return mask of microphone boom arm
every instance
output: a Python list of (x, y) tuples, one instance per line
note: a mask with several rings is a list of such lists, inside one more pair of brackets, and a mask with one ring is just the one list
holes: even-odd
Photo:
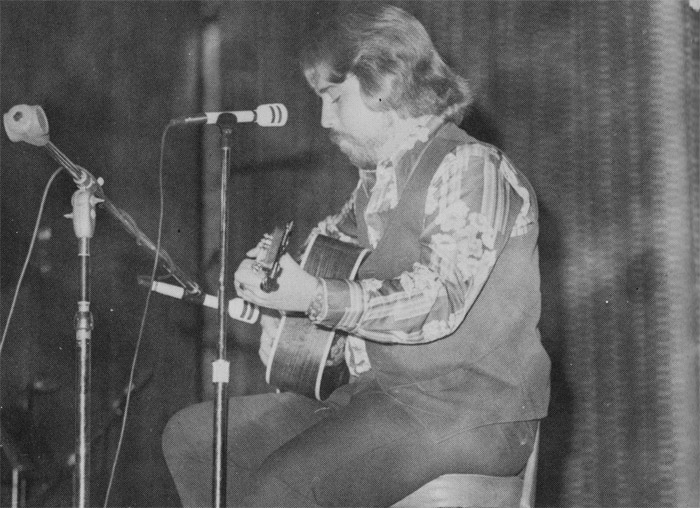
[(89, 171), (75, 164), (49, 140), (44, 146), (55, 160), (65, 169), (69, 172), (78, 186), (93, 192), (95, 196), (103, 200), (101, 204), (110, 214), (118, 220), (125, 230), (135, 238), (137, 245), (157, 255), (167, 271), (174, 278), (183, 286), (188, 295), (198, 295), (203, 294), (202, 289), (176, 265), (165, 249), (157, 247), (139, 227), (129, 214), (115, 205), (107, 198), (99, 181)]

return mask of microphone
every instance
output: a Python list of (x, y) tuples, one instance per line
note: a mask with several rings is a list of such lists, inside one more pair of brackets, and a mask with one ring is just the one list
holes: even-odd
[(191, 117), (183, 117), (171, 120), (170, 125), (176, 125), (199, 124), (216, 124), (220, 115), (226, 113), (233, 114), (236, 118), (237, 123), (255, 123), (260, 126), (267, 127), (277, 127), (286, 125), (288, 114), (287, 108), (282, 104), (277, 103), (273, 104), (262, 104), (252, 111), (207, 112)]
[(23, 141), (36, 146), (45, 146), (49, 141), (49, 127), (47, 118), (42, 108), (38, 105), (32, 106), (22, 104), (14, 106), (3, 116), (3, 121), (5, 129), (9, 139), (14, 142)]
[(8, 112), (3, 115), (3, 123), (8, 137), (12, 142), (22, 141), (37, 146), (42, 146), (47, 149), (53, 158), (58, 162), (70, 173), (77, 185), (86, 188), (95, 188), (96, 195), (101, 199), (105, 199), (101, 187), (102, 183), (101, 178), (97, 179), (85, 169), (75, 164), (52, 143), (49, 138), (49, 126), (47, 118), (41, 106), (21, 104), (13, 106)]
[[(184, 288), (174, 285), (156, 281), (152, 282), (152, 290), (157, 293), (216, 309), (219, 307), (217, 298), (211, 295), (205, 294), (186, 295)], [(255, 305), (238, 297), (228, 301), (228, 313), (231, 318), (248, 323), (255, 323), (259, 316), (259, 308)], [(139, 276), (138, 283), (146, 287), (149, 286), (150, 277), (146, 276)]]

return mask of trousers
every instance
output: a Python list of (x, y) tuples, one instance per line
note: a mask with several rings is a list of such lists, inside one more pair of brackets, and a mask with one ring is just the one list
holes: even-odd
[[(230, 398), (229, 403), (227, 454), (227, 506), (390, 506), (433, 479), (448, 472), (510, 476), (522, 471), (533, 448), (537, 421), (512, 422), (486, 425), (437, 438), (401, 403), (371, 382), (346, 400), (321, 402), (291, 393), (265, 394)], [(183, 505), (189, 507), (212, 506), (213, 407), (210, 401), (182, 409), (169, 420), (163, 435), (163, 452)]]

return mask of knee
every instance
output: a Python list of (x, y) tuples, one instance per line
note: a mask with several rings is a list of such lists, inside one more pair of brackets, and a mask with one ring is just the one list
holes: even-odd
[(179, 436), (182, 432), (182, 426), (177, 413), (167, 422), (161, 437), (161, 445), (164, 456), (167, 462), (170, 462), (173, 455), (177, 449), (175, 445), (179, 440)]

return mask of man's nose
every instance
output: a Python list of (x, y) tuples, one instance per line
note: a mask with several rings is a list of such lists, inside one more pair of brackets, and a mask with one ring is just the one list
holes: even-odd
[(330, 128), (334, 126), (334, 121), (335, 117), (332, 111), (332, 107), (325, 100), (322, 106), (321, 119), (321, 126), (324, 128)]

